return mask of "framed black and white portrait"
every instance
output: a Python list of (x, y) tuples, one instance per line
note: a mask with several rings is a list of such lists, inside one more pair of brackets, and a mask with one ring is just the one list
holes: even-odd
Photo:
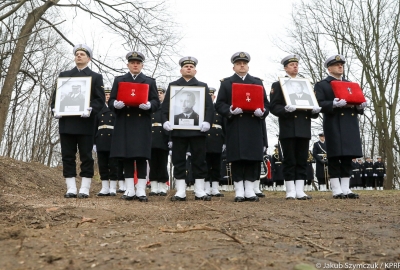
[(57, 87), (55, 103), (55, 109), (57, 114), (61, 116), (71, 116), (82, 115), (82, 113), (87, 112), (87, 110), (90, 106), (91, 84), (91, 77), (59, 77), (57, 83)]
[(285, 100), (287, 105), (292, 105), (296, 106), (296, 109), (311, 109), (315, 106), (319, 106), (317, 101), (311, 84), (309, 79), (305, 78), (300, 78), (280, 77), (279, 79)]
[(204, 121), (205, 95), (205, 87), (199, 86), (170, 86), (170, 105), (169, 118), (172, 125), (173, 129), (179, 129), (200, 130), (200, 124)]

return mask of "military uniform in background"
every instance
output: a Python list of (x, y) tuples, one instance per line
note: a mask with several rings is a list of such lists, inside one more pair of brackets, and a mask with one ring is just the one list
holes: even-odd
[(158, 87), (159, 101), (160, 99), (161, 105), (157, 111), (153, 112), (152, 117), (152, 136), (151, 155), (151, 159), (149, 162), (150, 169), (149, 176), (151, 186), (151, 190), (148, 196), (166, 196), (168, 187), (167, 184), (169, 178), (167, 166), (168, 164), (168, 157), (169, 151), (168, 144), (169, 140), (170, 132), (163, 129), (162, 124), (162, 104), (166, 90), (162, 87)]
[[(205, 192), (209, 195), (217, 197), (224, 197), (224, 194), (219, 192), (219, 186), (221, 178), (221, 172), (222, 152), (225, 151), (225, 139), (226, 119), (222, 115), (215, 111), (214, 107), (214, 116), (212, 124), (210, 128), (207, 133), (206, 142), (206, 160), (207, 164), (208, 174), (205, 180)], [(213, 101), (215, 97), (215, 93), (216, 89), (210, 86), (209, 92)]]
[[(118, 177), (117, 173), (118, 169), (118, 159), (110, 157), (111, 142), (116, 118), (115, 112), (111, 111), (106, 102), (103, 108), (97, 115), (95, 119), (95, 140), (94, 142), (97, 153), (100, 178), (102, 182), (102, 187), (101, 191), (96, 195), (100, 196), (116, 196), (116, 190)], [(111, 88), (105, 88), (104, 92), (107, 100), (111, 92)]]
[(366, 160), (364, 164), (364, 169), (363, 173), (365, 178), (366, 178), (366, 190), (372, 190), (375, 185), (374, 184), (374, 165), (370, 158), (366, 156)]
[(381, 160), (381, 157), (379, 156), (378, 155), (377, 160), (374, 164), (374, 174), (376, 181), (376, 186), (377, 190), (383, 190), (383, 185), (384, 177), (386, 176), (386, 172), (385, 165)]

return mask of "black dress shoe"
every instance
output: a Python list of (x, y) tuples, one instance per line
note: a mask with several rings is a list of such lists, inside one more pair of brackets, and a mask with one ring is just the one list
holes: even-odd
[(139, 196), (137, 197), (140, 202), (148, 202), (148, 198), (145, 196)]
[(346, 199), (347, 198), (343, 193), (339, 193), (341, 194), (333, 195), (333, 199)]
[(266, 196), (264, 195), (266, 194), (261, 193), (255, 193), (256, 196), (261, 198)]
[(258, 202), (259, 202), (260, 198), (259, 200), (259, 197), (255, 196), (251, 197), (245, 197), (245, 201)]
[(195, 200), (212, 201), (211, 200), (211, 196), (207, 195), (200, 197), (195, 196)]
[(186, 201), (186, 197), (182, 197), (184, 198), (177, 196), (173, 196), (172, 198), (171, 196), (171, 201)]
[(224, 194), (220, 193), (215, 194), (210, 196), (219, 197), (224, 197)]
[(121, 199), (126, 200), (134, 200), (136, 196), (131, 196), (123, 195), (122, 194)]
[(355, 193), (348, 193), (347, 195), (343, 195), (345, 196), (349, 199), (359, 199), (359, 195)]
[(243, 197), (235, 197), (234, 202), (244, 202), (245, 200), (245, 198)]
[(110, 196), (116, 196), (116, 193), (112, 192), (110, 192)]
[(159, 196), (159, 193), (154, 192), (150, 192), (149, 195), (150, 196)]
[(77, 196), (78, 198), (83, 199), (89, 198), (89, 195), (83, 193), (79, 193)]
[(126, 191), (119, 189), (118, 188), (117, 193), (124, 193)]
[(295, 200), (295, 198), (293, 197), (286, 197), (286, 200)]
[(163, 192), (161, 192), (157, 195), (162, 196), (167, 196), (167, 193)]
[(312, 197), (308, 195), (304, 196), (296, 199), (299, 200), (308, 200), (312, 199)]
[(77, 195), (73, 193), (66, 193), (64, 196), (64, 198), (77, 198)]
[(98, 193), (97, 196), (110, 196), (110, 193), (102, 194), (104, 193)]

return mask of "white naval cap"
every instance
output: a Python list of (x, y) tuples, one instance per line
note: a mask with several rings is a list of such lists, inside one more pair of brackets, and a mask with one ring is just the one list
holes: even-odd
[(126, 58), (128, 61), (128, 62), (132, 60), (137, 60), (143, 62), (144, 62), (145, 58), (145, 56), (141, 53), (137, 51), (132, 51), (128, 53), (127, 52)]
[(241, 60), (245, 61), (250, 62), (251, 58), (249, 54), (246, 52), (236, 52), (236, 53), (232, 55), (231, 59), (231, 63), (233, 64), (237, 61)]
[(212, 87), (209, 87), (209, 93), (215, 94), (214, 93), (216, 92), (216, 88)]
[(76, 53), (76, 51), (83, 51), (87, 54), (89, 58), (92, 58), (92, 50), (87, 45), (83, 44), (78, 44), (74, 46), (73, 51), (74, 56)]
[(344, 56), (339, 54), (334, 54), (336, 55), (333, 55), (329, 57), (325, 60), (324, 67), (327, 68), (331, 65), (339, 62), (344, 64), (346, 61), (346, 60)]
[(179, 61), (179, 65), (182, 67), (187, 64), (191, 64), (195, 66), (197, 65), (198, 61), (195, 57), (189, 56), (188, 56), (181, 58)]
[(292, 62), (299, 62), (299, 56), (295, 54), (290, 54), (292, 55), (289, 55), (285, 57), (281, 60), (281, 64), (285, 67), (288, 64)]

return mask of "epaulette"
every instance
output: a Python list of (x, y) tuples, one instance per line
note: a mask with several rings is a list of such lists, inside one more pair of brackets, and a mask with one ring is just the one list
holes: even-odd
[(101, 88), (104, 88), (104, 86), (101, 86)]
[(227, 79), (229, 79), (229, 77), (227, 77), (220, 80), (222, 82)]

